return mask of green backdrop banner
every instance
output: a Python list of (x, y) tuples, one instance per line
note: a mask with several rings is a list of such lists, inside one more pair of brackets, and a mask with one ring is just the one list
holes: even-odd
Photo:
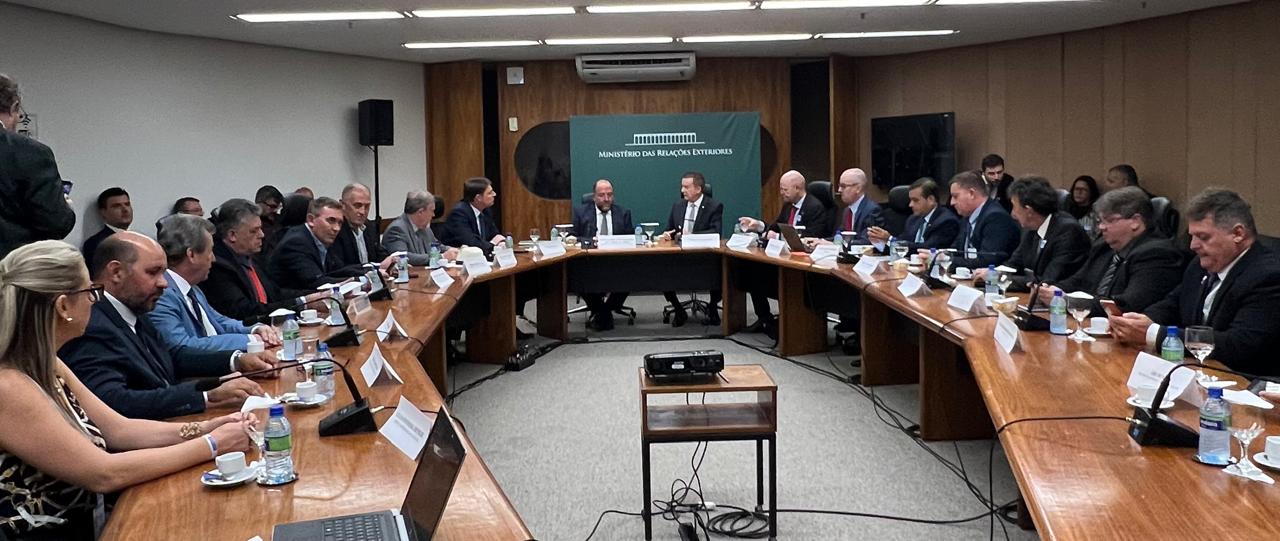
[(713, 197), (725, 205), (722, 234), (730, 233), (738, 216), (759, 216), (761, 203), (760, 121), (758, 113), (702, 113), (667, 115), (573, 116), (570, 120), (572, 198), (574, 208), (581, 205), (581, 196), (592, 191), (597, 178), (612, 180), (616, 203), (632, 210), (634, 222), (658, 222), (664, 228), (672, 206), (679, 198), (680, 177), (687, 171), (701, 172), (712, 187)]

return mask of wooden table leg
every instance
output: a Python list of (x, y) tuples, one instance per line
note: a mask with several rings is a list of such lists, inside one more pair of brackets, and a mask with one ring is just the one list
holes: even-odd
[(738, 283), (742, 262), (738, 258), (730, 256), (723, 256), (722, 269), (722, 320), (722, 334), (727, 337), (740, 331), (746, 326), (746, 292), (738, 288)]
[(561, 262), (538, 269), (540, 286), (537, 307), (537, 326), (539, 335), (563, 341), (568, 339), (568, 323), (567, 276), (565, 263)]
[(504, 364), (517, 348), (515, 320), (516, 312), (515, 280), (513, 274), (477, 284), (481, 287), (487, 287), (489, 291), (489, 304), (486, 317), (475, 322), (467, 331), (467, 356), (470, 361), (479, 363)]
[(435, 332), (430, 335), (418, 353), (418, 360), (442, 397), (448, 395), (449, 391), (447, 380), (447, 373), (446, 330), (442, 324)]
[(915, 335), (920, 327), (904, 317), (872, 296), (863, 292), (861, 298), (862, 385), (892, 385), (917, 383), (920, 379), (918, 346)]
[(783, 356), (800, 355), (824, 351), (828, 348), (826, 315), (815, 311), (804, 303), (806, 271), (784, 268), (778, 268), (779, 331), (778, 350)]
[(993, 424), (963, 349), (932, 330), (921, 328), (919, 354), (920, 386), (920, 434), (924, 440), (946, 440), (985, 439), (994, 437)]

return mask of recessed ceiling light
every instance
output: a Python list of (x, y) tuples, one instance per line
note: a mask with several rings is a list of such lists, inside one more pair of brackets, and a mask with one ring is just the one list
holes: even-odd
[(413, 49), (437, 49), (460, 48), (514, 47), (519, 46), (535, 46), (540, 44), (535, 40), (510, 40), (508, 41), (482, 41), (460, 42), (422, 42), (406, 43), (402, 45), (406, 48)]
[(288, 13), (258, 13), (238, 14), (233, 17), (246, 22), (257, 23), (290, 22), (339, 21), (364, 20), (397, 19), (404, 18), (402, 13), (394, 11), (362, 11), (360, 12), (310, 12)]
[(717, 43), (742, 42), (785, 41), (807, 40), (812, 38), (812, 34), (757, 34), (755, 35), (721, 35), (699, 36), (692, 36), (680, 38), (680, 41), (687, 43)]
[(609, 5), (589, 5), (584, 8), (588, 13), (597, 14), (636, 13), (711, 11), (748, 10), (755, 8), (754, 3), (747, 1), (733, 1), (727, 2), (675, 3)]
[(994, 4), (1036, 3), (1063, 2), (1070, 2), (1091, 1), (1093, 0), (937, 0), (934, 5), (971, 5)]
[(668, 37), (611, 37), (607, 38), (554, 38), (545, 40), (546, 45), (609, 45), (632, 44), (661, 44), (674, 42), (674, 38)]
[(412, 12), (414, 16), (422, 18), (444, 18), (522, 16), (547, 15), (572, 15), (576, 13), (575, 9), (569, 5), (564, 7), (538, 7), (516, 8), (477, 8), (455, 9), (426, 9), (416, 10)]
[(954, 34), (958, 32), (954, 30), (919, 30), (917, 31), (893, 31), (871, 32), (833, 33), (823, 33), (816, 36), (821, 39), (847, 39), (870, 38), (914, 37), (927, 36), (941, 36)]
[(884, 7), (909, 6), (918, 6), (926, 4), (929, 0), (768, 0), (761, 3), (761, 9), (800, 9), (833, 8)]

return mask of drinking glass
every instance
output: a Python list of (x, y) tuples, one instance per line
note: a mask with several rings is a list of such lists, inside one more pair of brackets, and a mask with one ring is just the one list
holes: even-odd
[(1213, 328), (1206, 326), (1191, 326), (1186, 329), (1185, 338), (1185, 347), (1200, 363), (1204, 363), (1208, 356), (1214, 350), (1214, 339)]
[(1013, 279), (1012, 273), (1002, 272), (998, 272), (996, 278), (996, 283), (1002, 297), (1007, 296), (1007, 289), (1011, 286)]
[(654, 239), (655, 234), (659, 224), (654, 222), (646, 222), (641, 224), (642, 228), (647, 240), (652, 243)]
[(910, 248), (907, 242), (898, 240), (892, 244), (892, 250), (896, 260), (905, 258), (909, 252)]
[(567, 238), (571, 235), (572, 231), (572, 224), (562, 224), (557, 226), (556, 226), (559, 239), (563, 243), (567, 243)]
[(258, 460), (260, 464), (258, 479), (264, 479), (266, 470), (265, 463), (265, 433), (255, 428), (249, 428), (248, 431), (250, 438), (253, 443), (255, 448), (258, 452)]
[(529, 231), (529, 237), (535, 244), (541, 237), (541, 233), (539, 229), (534, 228)]
[(853, 242), (856, 237), (856, 232), (852, 231), (841, 231), (842, 247), (842, 251), (847, 253), (851, 250)]
[(1240, 457), (1236, 464), (1226, 467), (1227, 471), (1246, 477), (1258, 472), (1259, 468), (1250, 461), (1249, 448), (1252, 441), (1265, 430), (1265, 422), (1263, 412), (1260, 408), (1233, 403), (1230, 420), (1230, 434), (1239, 442)]
[(1088, 334), (1084, 332), (1084, 321), (1088, 317), (1092, 310), (1093, 300), (1091, 296), (1074, 294), (1065, 296), (1067, 299), (1068, 311), (1077, 322), (1077, 330), (1069, 337), (1078, 342), (1083, 342), (1089, 340)]

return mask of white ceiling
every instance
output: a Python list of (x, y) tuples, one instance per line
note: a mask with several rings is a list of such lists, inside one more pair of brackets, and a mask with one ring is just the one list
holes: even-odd
[[(1245, 1), (1241, 0), (1111, 0), (991, 6), (939, 6), (602, 15), (580, 13), (575, 15), (457, 19), (410, 19), (375, 21), (252, 24), (229, 18), (237, 13), (270, 12), (377, 10), (408, 11), (427, 8), (540, 6), (635, 3), (639, 0), (267, 0), (9, 0), (14, 3), (138, 29), (380, 58), (431, 63), (462, 60), (525, 60), (569, 58), (582, 53), (691, 50), (705, 56), (817, 57), (835, 53), (856, 56), (893, 54), (984, 43), (1098, 27)], [(955, 29), (959, 34), (937, 37), (874, 39), (813, 40), (798, 42), (616, 46), (545, 46), (477, 49), (407, 50), (400, 44), (418, 41), (467, 41), (626, 36), (681, 36), (719, 34), (852, 32), (929, 29)]]

